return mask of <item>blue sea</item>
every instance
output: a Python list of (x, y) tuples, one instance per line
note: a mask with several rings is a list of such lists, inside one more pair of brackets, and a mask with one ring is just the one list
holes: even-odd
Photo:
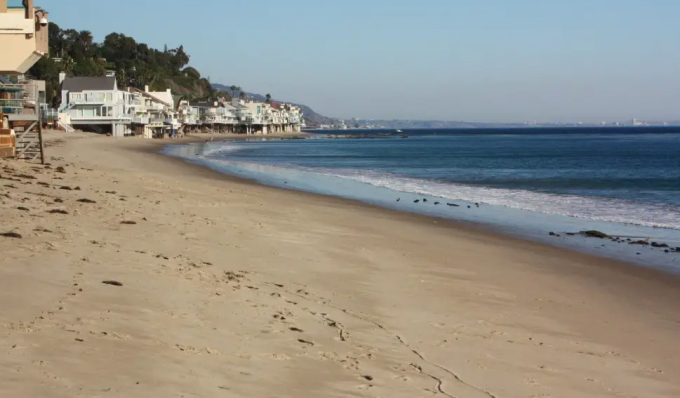
[[(304, 140), (261, 139), (249, 141), (215, 142), (166, 147), (165, 153), (227, 173), (255, 180), (265, 184), (354, 199), (389, 208), (476, 223), (504, 233), (674, 272), (680, 272), (680, 254), (673, 249), (680, 246), (680, 128), (641, 128), (514, 129), (476, 130), (406, 130), (401, 138), (399, 133), (385, 138), (385, 131), (327, 131)], [(596, 230), (634, 240), (645, 239), (670, 246), (659, 248), (567, 235), (587, 230)], [(362, 134), (372, 139), (328, 139), (327, 134)]]

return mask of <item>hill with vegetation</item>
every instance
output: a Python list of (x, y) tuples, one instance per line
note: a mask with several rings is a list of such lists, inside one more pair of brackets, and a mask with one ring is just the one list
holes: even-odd
[(146, 44), (136, 42), (134, 38), (118, 33), (112, 33), (106, 36), (102, 43), (95, 43), (91, 32), (68, 29), (64, 30), (54, 23), (49, 23), (49, 34), (50, 57), (42, 58), (27, 73), (33, 78), (46, 81), (47, 101), (51, 106), (56, 107), (60, 100), (59, 73), (64, 72), (69, 76), (104, 76), (107, 70), (115, 70), (119, 87), (133, 87), (141, 89), (148, 85), (153, 91), (162, 91), (169, 88), (175, 93), (194, 99), (214, 98), (227, 95), (216, 91), (207, 79), (202, 77), (198, 70), (187, 66), (191, 58), (181, 45), (176, 48), (159, 50), (150, 47)]
[[(57, 24), (50, 22), (48, 30), (49, 36), (50, 57), (42, 58), (29, 70), (28, 75), (35, 79), (46, 81), (46, 93), (48, 105), (57, 108), (60, 101), (59, 73), (64, 72), (69, 76), (104, 76), (108, 70), (115, 71), (119, 87), (133, 87), (141, 89), (148, 85), (152, 91), (163, 91), (169, 88), (175, 94), (182, 95), (189, 99), (215, 99), (219, 97), (230, 99), (232, 95), (251, 98), (261, 101), (271, 100), (271, 96), (244, 93), (239, 87), (213, 84), (196, 69), (189, 66), (190, 57), (182, 45), (176, 48), (154, 49), (144, 43), (139, 43), (133, 38), (120, 33), (111, 33), (100, 43), (95, 42), (91, 33), (85, 30), (61, 29)], [(300, 104), (294, 104), (301, 106), (308, 125), (331, 124), (333, 120), (314, 112), (310, 107)]]

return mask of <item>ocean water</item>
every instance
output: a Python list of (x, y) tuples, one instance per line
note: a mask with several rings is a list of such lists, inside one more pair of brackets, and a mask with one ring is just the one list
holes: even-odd
[[(588, 129), (425, 130), (405, 132), (407, 139), (398, 136), (369, 139), (326, 139), (324, 135), (304, 140), (276, 140), (195, 144), (167, 147), (166, 152), (223, 172), (257, 180), (263, 183), (355, 199), (396, 209), (484, 224), (501, 231), (532, 239), (676, 272), (680, 271), (680, 252), (675, 253), (673, 248), (680, 246), (680, 128), (651, 128), (617, 129)], [(565, 234), (593, 229), (635, 240), (642, 239), (668, 244), (671, 248), (653, 248)], [(561, 237), (550, 236), (547, 232), (554, 232)], [(367, 135), (381, 133), (366, 131)]]

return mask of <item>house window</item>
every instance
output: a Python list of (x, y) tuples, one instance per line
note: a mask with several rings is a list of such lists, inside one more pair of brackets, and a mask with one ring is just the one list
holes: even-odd
[(111, 93), (106, 93), (106, 102), (112, 102), (113, 100), (113, 94)]
[(80, 93), (74, 93), (70, 95), (72, 101), (81, 100), (82, 98), (82, 94)]
[(87, 106), (89, 107), (83, 107), (82, 110), (83, 113), (82, 116), (87, 117), (91, 117), (95, 116), (95, 107)]

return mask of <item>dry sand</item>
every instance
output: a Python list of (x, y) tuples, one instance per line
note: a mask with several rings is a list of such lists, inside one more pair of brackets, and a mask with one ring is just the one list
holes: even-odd
[(680, 291), (677, 278), (647, 270), (493, 234), (441, 220), (393, 212), (333, 198), (269, 188), (227, 177), (147, 151), (167, 143), (72, 134), (48, 148), (49, 167), (0, 160), (0, 233), (15, 232), (22, 237), (0, 236), (0, 397), (473, 397), (680, 397)]

